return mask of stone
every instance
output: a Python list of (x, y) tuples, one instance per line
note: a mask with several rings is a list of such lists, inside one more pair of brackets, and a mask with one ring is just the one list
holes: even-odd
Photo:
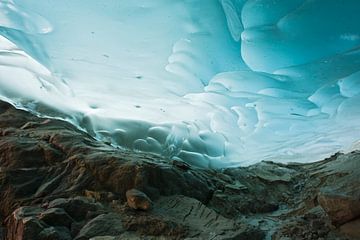
[(117, 198), (114, 193), (110, 192), (106, 192), (102, 191), (103, 192), (95, 191), (86, 190), (85, 189), (84, 194), (86, 197), (95, 199), (97, 201), (103, 201), (110, 202), (117, 199)]
[(27, 217), (32, 217), (36, 216), (42, 212), (43, 210), (42, 208), (35, 206), (24, 206), (26, 207), (21, 207), (15, 210), (12, 215), (13, 215), (14, 219), (18, 220), (23, 219)]
[(10, 218), (6, 223), (6, 228), (5, 239), (10, 240), (14, 239), (29, 240), (38, 239), (39, 234), (44, 230), (47, 226), (36, 218), (34, 217), (22, 217), (17, 214), (17, 211), (15, 211)]
[(51, 209), (45, 210), (39, 207), (22, 207), (15, 210), (8, 221), (7, 232), (6, 239), (10, 240), (14, 239), (29, 240), (37, 239), (42, 240), (72, 240), (70, 232), (68, 228), (73, 220), (70, 217), (63, 209)]
[(142, 210), (146, 211), (151, 209), (153, 204), (149, 197), (144, 193), (136, 189), (130, 189), (132, 190), (128, 190), (126, 193), (127, 202), (129, 207), (136, 210)]
[(344, 234), (350, 238), (355, 239), (360, 239), (360, 218), (353, 221), (347, 223), (341, 226), (340, 227), (340, 232), (344, 233)]
[(78, 235), (76, 236), (75, 240), (87, 240), (94, 237), (99, 236), (114, 236), (119, 235), (125, 231), (123, 226), (122, 221), (118, 214), (110, 213), (108, 214), (103, 214), (98, 216), (90, 221), (85, 225), (83, 227), (80, 231)]
[(117, 238), (113, 236), (100, 236), (96, 237), (90, 238), (90, 240), (114, 240)]
[(182, 170), (186, 171), (192, 168), (191, 167), (191, 166), (187, 163), (183, 161), (179, 160), (172, 160), (172, 165)]
[(237, 182), (233, 184), (226, 184), (225, 186), (225, 190), (232, 191), (236, 192), (234, 193), (242, 192), (248, 190), (248, 188), (244, 185), (239, 182)]
[(324, 189), (319, 192), (318, 199), (320, 205), (330, 217), (332, 222), (336, 225), (340, 225), (345, 223), (355, 218), (360, 216), (360, 199), (356, 199), (351, 196), (344, 195), (337, 193), (325, 191)]
[(77, 236), (80, 231), (86, 223), (85, 221), (81, 221), (79, 222), (73, 222), (70, 229), (72, 237), (73, 236)]
[(64, 227), (48, 227), (41, 231), (38, 237), (39, 240), (72, 240), (72, 238), (69, 229)]
[(287, 183), (290, 182), (295, 172), (294, 170), (281, 166), (275, 164), (271, 162), (261, 162), (259, 163), (249, 167), (249, 170), (256, 176), (266, 181), (273, 182), (283, 182)]
[(65, 209), (59, 208), (50, 208), (43, 212), (41, 212), (38, 218), (43, 221), (47, 224), (51, 226), (64, 226), (68, 228), (71, 228), (71, 224), (75, 221), (68, 215), (69, 214), (63, 210)]
[(56, 199), (50, 202), (48, 206), (48, 208), (62, 208), (73, 218), (78, 221), (85, 219), (88, 212), (96, 211), (103, 207), (100, 205), (102, 204), (96, 203), (91, 199), (83, 197), (77, 197), (75, 198), (66, 199), (62, 198)]
[(246, 224), (239, 224), (233, 219), (225, 217), (195, 199), (180, 195), (176, 196), (163, 197), (155, 202), (154, 211), (160, 215), (166, 213), (168, 219), (185, 228), (184, 224), (188, 228), (189, 235), (197, 235), (197, 239), (255, 239), (253, 240), (262, 239), (264, 234), (260, 229), (254, 228)]

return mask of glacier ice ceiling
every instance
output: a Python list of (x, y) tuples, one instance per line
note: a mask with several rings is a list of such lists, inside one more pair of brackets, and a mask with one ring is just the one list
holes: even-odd
[(67, 120), (101, 140), (120, 146), (141, 151), (156, 153), (203, 167), (219, 167), (251, 164), (262, 160), (307, 162), (317, 160), (339, 151), (348, 151), (360, 146), (360, 1), (353, 0), (128, 0), (0, 0), (0, 98), (17, 106), (39, 114)]

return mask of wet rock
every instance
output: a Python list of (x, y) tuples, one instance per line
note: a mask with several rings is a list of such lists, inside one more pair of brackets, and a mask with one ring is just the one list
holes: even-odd
[(119, 235), (125, 231), (122, 222), (121, 218), (116, 214), (111, 213), (109, 214), (102, 214), (88, 222), (80, 231), (78, 235), (76, 236), (75, 240), (87, 240), (94, 237), (99, 236), (115, 236)]
[(137, 210), (142, 210), (146, 211), (151, 209), (153, 204), (150, 198), (144, 193), (136, 189), (131, 189), (126, 192), (127, 203), (130, 208)]

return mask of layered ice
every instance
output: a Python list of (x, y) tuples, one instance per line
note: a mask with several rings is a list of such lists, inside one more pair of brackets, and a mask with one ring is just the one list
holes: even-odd
[(349, 151), (359, 146), (360, 114), (360, 14), (360, 2), (356, 0), (341, 1), (333, 0), (142, 0), (135, 1), (55, 0), (40, 1), (32, 0), (2, 0), (0, 4), (0, 98), (38, 114), (67, 120), (100, 140), (116, 146), (160, 154), (171, 159), (180, 159), (201, 167), (219, 167), (251, 164), (262, 160), (287, 161), (315, 161), (339, 151)]

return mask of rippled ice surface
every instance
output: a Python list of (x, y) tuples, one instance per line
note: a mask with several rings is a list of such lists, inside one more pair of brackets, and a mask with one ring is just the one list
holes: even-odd
[(99, 139), (128, 148), (158, 153), (168, 157), (180, 159), (199, 166), (216, 167), (251, 164), (263, 160), (307, 162), (317, 160), (341, 150), (347, 151), (358, 147), (360, 138), (360, 1), (356, 0), (178, 0), (100, 0), (2, 0), (0, 4), (0, 98), (18, 106), (43, 115), (66, 119)]

